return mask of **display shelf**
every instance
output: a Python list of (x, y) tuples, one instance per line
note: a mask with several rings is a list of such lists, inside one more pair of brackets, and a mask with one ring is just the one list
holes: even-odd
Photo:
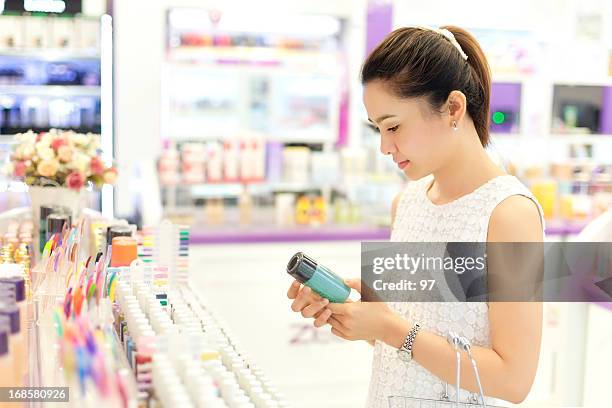
[(192, 198), (209, 198), (234, 197), (239, 196), (242, 192), (244, 187), (248, 188), (250, 194), (264, 194), (277, 191), (292, 192), (299, 192), (311, 190), (318, 190), (332, 186), (330, 184), (308, 183), (292, 183), (288, 182), (282, 183), (270, 183), (262, 181), (260, 182), (230, 183), (205, 183), (192, 185), (190, 186)]
[[(189, 130), (183, 129), (179, 132), (175, 133), (170, 128), (169, 133), (173, 135), (170, 139), (178, 143), (191, 142), (199, 142), (225, 140), (229, 138), (228, 135), (227, 129), (222, 131), (205, 131), (207, 132), (198, 131), (197, 128), (191, 127)], [(264, 139), (268, 142), (297, 143), (319, 144), (335, 142), (334, 135), (327, 136), (322, 133), (317, 134), (313, 133), (309, 133), (303, 136), (295, 135), (285, 137), (277, 135), (266, 135)]]
[(319, 227), (266, 228), (238, 229), (192, 229), (190, 241), (193, 244), (223, 244), (256, 243), (293, 242), (316, 241), (359, 241), (390, 240), (390, 228), (368, 226), (338, 226), (326, 225)]
[(608, 76), (603, 76), (601, 77), (593, 77), (589, 78), (583, 77), (566, 77), (554, 78), (548, 81), (553, 85), (572, 86), (582, 86), (605, 87), (612, 86), (612, 77)]
[(0, 56), (16, 57), (20, 58), (37, 59), (48, 61), (61, 60), (83, 60), (87, 59), (100, 60), (100, 54), (98, 50), (79, 49), (59, 48), (0, 48)]
[(225, 46), (195, 47), (184, 46), (173, 48), (167, 51), (168, 58), (172, 61), (209, 60), (221, 60), (228, 59), (245, 60), (255, 62), (266, 62), (264, 61), (279, 62), (288, 60), (295, 62), (313, 64), (322, 57), (334, 57), (337, 55), (332, 52), (310, 51), (297, 49), (291, 49), (267, 47)]
[(573, 143), (584, 143), (584, 142), (596, 144), (597, 143), (612, 143), (612, 134), (573, 133), (559, 133), (537, 134), (515, 133), (505, 133), (491, 132), (490, 136), (496, 140), (504, 139), (508, 140), (529, 139), (536, 139), (548, 142)]
[(545, 234), (548, 236), (562, 236), (575, 235), (581, 232), (586, 226), (590, 220), (583, 220), (577, 221), (557, 219), (551, 220), (545, 220)]
[(551, 133), (550, 136), (553, 139), (569, 143), (584, 142), (592, 143), (603, 142), (609, 143), (612, 142), (612, 134), (603, 134), (581, 133)]
[(529, 74), (513, 73), (498, 73), (500, 74), (493, 73), (492, 78), (492, 83), (511, 83), (522, 84), (527, 81), (533, 78), (533, 75)]
[(33, 96), (100, 96), (101, 92), (101, 86), (89, 86), (73, 85), (69, 86), (59, 85), (0, 85), (0, 94), (24, 95)]

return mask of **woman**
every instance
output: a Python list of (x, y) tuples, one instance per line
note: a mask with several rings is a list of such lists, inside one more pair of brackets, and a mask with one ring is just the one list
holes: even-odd
[[(449, 26), (440, 29), (430, 29), (418, 27), (402, 28), (391, 33), (368, 57), (362, 69), (363, 97), (369, 119), (380, 132), (382, 153), (390, 156), (411, 181), (392, 203), (392, 241), (417, 242), (539, 242), (543, 240), (542, 210), (533, 196), (515, 177), (506, 174), (489, 157), (485, 150), (489, 140), (488, 126), (491, 79), (487, 60), (474, 37), (459, 27)], [(527, 396), (535, 377), (541, 338), (542, 311), (540, 303), (401, 303), (351, 302), (343, 304), (330, 304), (296, 281), (289, 287), (288, 298), (293, 299), (292, 310), (314, 320), (315, 327), (331, 324), (333, 334), (347, 340), (365, 340), (374, 345), (373, 367), (367, 407), (388, 407), (388, 397), (393, 395), (440, 399), (446, 383), (455, 384), (455, 351), (446, 339), (447, 331), (453, 330), (470, 341), (487, 399), (488, 404), (502, 403), (498, 399), (519, 403)], [(464, 402), (479, 388), (468, 357), (462, 352), (460, 400)], [(397, 352), (409, 334), (414, 334), (411, 362), (402, 361)], [(360, 292), (359, 280), (348, 280), (348, 285)], [(454, 401), (454, 388), (450, 386), (449, 394)]]

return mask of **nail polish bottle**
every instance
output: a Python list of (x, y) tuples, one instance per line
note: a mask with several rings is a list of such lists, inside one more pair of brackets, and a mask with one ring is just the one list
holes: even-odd
[(287, 273), (306, 286), (310, 287), (316, 293), (334, 303), (344, 303), (350, 294), (350, 288), (344, 283), (343, 279), (324, 266), (319, 264), (314, 260), (301, 252), (297, 252), (290, 260), (287, 266)]
[(52, 235), (57, 233), (60, 234), (63, 232), (64, 227), (70, 228), (70, 216), (66, 214), (60, 213), (52, 213), (47, 217), (46, 234), (46, 242), (50, 239)]
[[(5, 373), (11, 373), (14, 369), (9, 351), (9, 328), (4, 325), (0, 325), (0, 372)], [(5, 387), (9, 386), (14, 385), (10, 380), (8, 375), (4, 375), (0, 377), (0, 387)]]

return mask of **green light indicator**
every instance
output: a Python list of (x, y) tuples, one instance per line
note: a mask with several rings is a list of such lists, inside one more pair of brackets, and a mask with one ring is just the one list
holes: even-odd
[(497, 111), (493, 113), (492, 118), (492, 119), (494, 123), (499, 125), (504, 123), (506, 119), (505, 113)]

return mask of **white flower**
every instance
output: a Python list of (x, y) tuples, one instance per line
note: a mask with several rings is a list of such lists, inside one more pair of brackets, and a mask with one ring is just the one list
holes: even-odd
[(78, 153), (74, 159), (72, 165), (72, 167), (82, 173), (86, 173), (90, 160), (87, 156), (81, 153)]
[(45, 133), (41, 138), (41, 142), (38, 143), (40, 143), (42, 142), (48, 145), (50, 145), (54, 138), (54, 134), (50, 133)]
[(23, 144), (27, 144), (34, 145), (34, 143), (36, 143), (37, 134), (31, 131), (28, 131), (28, 132), (21, 134), (16, 135), (16, 139), (20, 141)]
[(86, 135), (80, 134), (74, 134), (72, 135), (71, 136), (72, 141), (73, 139), (74, 144), (79, 146), (83, 146), (87, 145), (89, 141)]
[(24, 159), (31, 159), (35, 152), (34, 146), (30, 144), (19, 146), (23, 148), (22, 149), (21, 154)]
[(47, 146), (42, 145), (40, 146), (37, 145), (36, 152), (38, 156), (42, 160), (51, 160), (55, 157), (55, 153), (53, 149)]
[(90, 144), (90, 148), (95, 149), (99, 149), (101, 145), (101, 140), (99, 135), (92, 135), (91, 141)]

